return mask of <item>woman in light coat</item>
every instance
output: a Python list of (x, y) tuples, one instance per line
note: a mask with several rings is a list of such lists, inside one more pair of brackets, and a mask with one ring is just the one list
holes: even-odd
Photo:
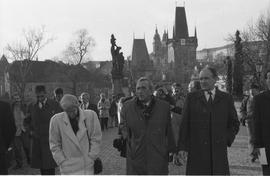
[(76, 97), (72, 95), (66, 94), (62, 99), (60, 103), (64, 111), (53, 116), (50, 123), (49, 138), (50, 147), (53, 157), (60, 169), (61, 174), (84, 175), (94, 175), (94, 169), (93, 167), (94, 161), (99, 153), (100, 149), (100, 144), (102, 136), (100, 125), (97, 115), (94, 111), (90, 110), (83, 110), (79, 107), (79, 103)]

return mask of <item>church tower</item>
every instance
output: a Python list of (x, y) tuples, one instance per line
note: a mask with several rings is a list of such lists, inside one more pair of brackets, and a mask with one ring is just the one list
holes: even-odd
[(175, 78), (176, 81), (180, 83), (186, 83), (190, 81), (190, 78), (194, 67), (196, 63), (196, 50), (198, 45), (196, 28), (194, 36), (189, 36), (188, 28), (185, 9), (184, 7), (176, 7), (175, 16), (175, 21), (173, 29), (173, 38), (169, 40), (168, 49), (170, 53), (169, 52), (168, 59), (169, 61), (173, 62), (173, 67)]

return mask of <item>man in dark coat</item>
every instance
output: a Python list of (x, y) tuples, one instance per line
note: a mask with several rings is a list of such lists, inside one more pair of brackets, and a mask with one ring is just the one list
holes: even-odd
[(215, 88), (215, 83), (218, 78), (216, 71), (210, 67), (205, 67), (200, 73), (200, 82), (202, 90), (189, 93), (186, 98), (183, 110), (183, 119), (180, 130), (178, 145), (180, 151), (180, 155), (184, 155), (182, 149), (188, 152), (186, 171), (187, 175), (229, 175), (229, 168), (227, 154), (227, 146), (230, 147), (234, 140), (235, 136), (238, 132), (240, 123), (238, 120), (232, 96)]
[(263, 176), (264, 175), (270, 175), (270, 70), (268, 70), (265, 76), (267, 87), (269, 89), (261, 93), (254, 97), (254, 129), (255, 133), (254, 144), (254, 148), (255, 148), (253, 153), (257, 153), (259, 152), (259, 148), (265, 148), (266, 152), (266, 156), (268, 163), (267, 165), (262, 165)]
[(30, 133), (32, 138), (31, 141), (31, 167), (39, 169), (42, 175), (55, 175), (55, 169), (57, 166), (52, 156), (49, 146), (49, 128), (50, 120), (54, 114), (61, 112), (62, 110), (58, 102), (55, 101), (46, 97), (46, 93), (45, 86), (41, 85), (37, 85), (35, 89), (37, 100), (35, 103), (29, 105), (28, 112), (28, 118), (30, 118)]
[(152, 95), (153, 89), (152, 82), (147, 78), (143, 77), (138, 80), (136, 87), (136, 97), (124, 103), (121, 113), (120, 125), (120, 129), (124, 139), (127, 139), (127, 149), (126, 174), (137, 175), (164, 175), (168, 174), (168, 157), (169, 151), (175, 150), (175, 145), (172, 132), (170, 118), (170, 105), (164, 101), (156, 98)]
[(8, 173), (7, 158), (6, 153), (7, 155), (8, 148), (13, 140), (15, 135), (16, 129), (13, 116), (10, 105), (6, 102), (0, 101), (0, 175), (7, 175)]

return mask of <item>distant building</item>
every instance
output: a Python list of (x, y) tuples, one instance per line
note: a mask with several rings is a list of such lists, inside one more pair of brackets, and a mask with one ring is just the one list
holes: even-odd
[(131, 68), (132, 76), (134, 81), (138, 79), (139, 77), (143, 76), (152, 77), (154, 73), (153, 61), (151, 60), (150, 59), (146, 44), (145, 39), (133, 39), (133, 44), (131, 58), (130, 70)]
[(190, 78), (193, 72), (193, 69), (196, 64), (196, 51), (198, 44), (196, 28), (195, 29), (194, 36), (189, 36), (186, 15), (184, 7), (176, 7), (175, 16), (175, 23), (173, 29), (173, 34), (172, 38), (169, 38), (168, 31), (164, 31), (163, 36), (161, 41), (157, 28), (154, 35), (153, 48), (153, 52), (151, 56), (155, 66), (160, 73), (156, 73), (161, 76), (160, 79), (164, 78), (164, 75), (170, 79), (177, 82), (182, 83), (186, 83), (190, 81)]
[(8, 69), (9, 65), (9, 63), (6, 57), (4, 56), (6, 55), (2, 55), (1, 59), (0, 60), (0, 97), (5, 96), (6, 94), (10, 95), (10, 89), (9, 84), (5, 81), (8, 77), (8, 74), (6, 74), (6, 70)]

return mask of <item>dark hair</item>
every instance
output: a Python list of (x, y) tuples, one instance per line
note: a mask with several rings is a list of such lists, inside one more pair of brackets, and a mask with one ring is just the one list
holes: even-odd
[(180, 84), (175, 82), (175, 83), (172, 84), (172, 87), (181, 87), (181, 85)]
[(267, 74), (270, 73), (270, 70), (267, 70), (264, 76), (265, 79), (267, 79)]
[(201, 88), (200, 82), (198, 81), (194, 81), (194, 87), (196, 90), (200, 90)]
[(218, 78), (218, 75), (216, 69), (212, 67), (208, 66), (206, 66), (205, 69), (207, 69), (212, 73), (213, 77), (214, 78)]
[(46, 93), (46, 89), (44, 85), (37, 85), (35, 88), (35, 92), (37, 93), (44, 92)]
[(61, 94), (63, 94), (63, 89), (61, 88), (56, 88), (54, 91), (54, 92), (56, 95)]
[(250, 89), (259, 89), (259, 86), (257, 84), (253, 83), (250, 85)]

